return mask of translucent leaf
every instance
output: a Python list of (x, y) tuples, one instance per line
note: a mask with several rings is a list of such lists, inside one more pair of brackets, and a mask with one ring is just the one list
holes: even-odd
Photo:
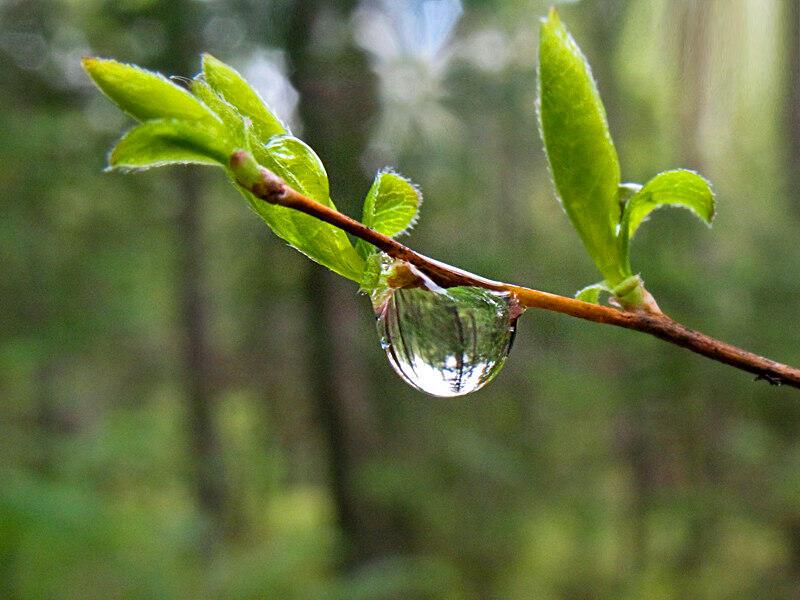
[(107, 59), (91, 58), (84, 58), (82, 62), (84, 69), (100, 90), (125, 112), (140, 121), (165, 118), (175, 118), (187, 121), (204, 120), (217, 120), (213, 113), (201, 102), (186, 90), (173, 83), (162, 75), (145, 70), (139, 67)]
[(389, 256), (381, 252), (368, 254), (365, 258), (365, 266), (362, 275), (360, 286), (361, 291), (377, 297), (380, 293), (389, 289), (386, 279), (387, 279), (388, 267), (393, 261)]
[(292, 187), (303, 194), (327, 206), (334, 207), (329, 195), (329, 189), (328, 178), (323, 164), (315, 152), (304, 141), (290, 135), (274, 137), (267, 143), (261, 146), (262, 151), (254, 151), (254, 155), (258, 162), (274, 172), (282, 178)]
[(620, 251), (620, 257), (625, 267), (626, 272), (631, 272), (629, 250), (629, 243), (630, 239), (628, 234), (630, 213), (625, 210), (627, 207), (630, 199), (641, 190), (642, 186), (636, 183), (621, 183), (618, 188), (617, 197), (617, 201), (619, 205), (621, 217), (618, 229), (618, 240)]
[(600, 294), (604, 292), (611, 293), (605, 282), (601, 282), (587, 286), (580, 290), (575, 295), (576, 299), (596, 304), (599, 303)]
[(551, 10), (549, 16), (541, 25), (539, 50), (538, 103), (539, 124), (555, 188), (563, 207), (593, 260), (606, 280), (613, 284), (625, 278), (628, 274), (620, 258), (616, 235), (620, 214), (617, 196), (620, 174), (618, 159), (608, 128), (606, 114), (588, 63), (573, 39), (561, 23), (555, 11)]
[(224, 134), (221, 126), (209, 126), (203, 123), (185, 121), (174, 119), (151, 120), (133, 128), (122, 137), (109, 155), (109, 168), (144, 169), (172, 164), (184, 164), (191, 163), (227, 166), (228, 158), (235, 148)]
[(220, 96), (204, 81), (196, 79), (192, 81), (191, 88), (192, 92), (215, 113), (226, 127), (231, 138), (240, 148), (249, 149), (247, 130), (245, 121), (237, 109)]
[[(112, 151), (109, 160), (110, 168), (143, 169), (162, 165), (191, 163), (228, 165), (230, 155), (238, 148), (249, 148), (258, 162), (274, 172), (296, 190), (332, 208), (325, 170), (316, 154), (300, 140), (283, 134), (286, 129), (238, 73), (207, 54), (203, 63), (205, 80), (195, 80), (193, 90), (197, 97), (158, 74), (111, 60), (84, 58), (84, 68), (100, 89), (125, 111), (138, 119), (147, 121), (126, 134)], [(310, 258), (357, 282), (361, 281), (364, 264), (345, 233), (336, 228), (295, 210), (268, 204), (237, 186), (255, 210), (279, 236)], [(258, 143), (259, 138), (270, 138), (267, 144)]]
[(273, 136), (287, 133), (287, 129), (283, 124), (272, 112), (260, 96), (236, 70), (209, 54), (203, 54), (203, 76), (212, 89), (238, 110), (242, 115), (250, 119), (257, 137), (262, 142), (267, 140)]
[[(343, 276), (360, 283), (364, 267), (364, 261), (354, 248), (346, 234), (341, 230), (310, 216), (290, 208), (269, 204), (242, 190), (252, 207), (264, 220), (276, 234), (308, 257)], [(268, 144), (253, 147), (253, 154), (258, 162), (285, 180), (287, 184), (301, 193), (331, 208), (335, 208), (329, 197), (327, 176), (321, 162), (312, 149), (300, 140), (291, 136), (279, 136), (271, 139)]]
[[(377, 174), (373, 183), (365, 199), (362, 216), (362, 223), (367, 226), (389, 237), (395, 237), (405, 232), (415, 224), (422, 199), (420, 191), (409, 180), (398, 174), (389, 170), (381, 170)], [(356, 246), (363, 257), (373, 253), (377, 249), (359, 239)]]
[(642, 222), (646, 220), (650, 213), (660, 207), (670, 205), (683, 207), (691, 211), (706, 224), (710, 226), (714, 216), (715, 208), (715, 199), (713, 191), (709, 182), (697, 173), (689, 170), (675, 170), (662, 173), (654, 177), (629, 199), (625, 206), (628, 236), (632, 238)]

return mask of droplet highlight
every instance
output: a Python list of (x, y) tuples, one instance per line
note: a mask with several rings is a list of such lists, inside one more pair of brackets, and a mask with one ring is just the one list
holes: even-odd
[(495, 378), (501, 370), (512, 346), (519, 309), (511, 294), (475, 287), (467, 286), (444, 289), (434, 286), (394, 289), (383, 297), (377, 310), (377, 326), (382, 348), (386, 351), (390, 363), (399, 376), (412, 386), (430, 395), (442, 397), (455, 397), (477, 391)]

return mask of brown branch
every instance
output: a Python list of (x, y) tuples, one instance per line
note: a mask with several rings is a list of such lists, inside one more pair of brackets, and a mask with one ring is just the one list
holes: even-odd
[[(513, 293), (523, 307), (544, 309), (599, 323), (609, 324), (646, 333), (685, 348), (714, 360), (753, 374), (775, 385), (783, 384), (800, 389), (800, 370), (765, 358), (690, 329), (659, 312), (621, 310), (511, 284), (490, 280), (427, 257), (339, 212), (303, 195), (290, 187), (281, 179), (267, 169), (259, 167), (259, 177), (239, 177), (240, 184), (264, 201), (294, 209), (317, 218), (375, 246), (393, 258), (410, 263), (443, 288), (466, 285)], [(232, 155), (231, 164), (235, 172), (246, 158), (243, 152)]]

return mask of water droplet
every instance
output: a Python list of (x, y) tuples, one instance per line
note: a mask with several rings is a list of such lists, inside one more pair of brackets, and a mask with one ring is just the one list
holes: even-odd
[(377, 326), (382, 346), (393, 368), (407, 383), (424, 392), (435, 396), (452, 397), (471, 393), (481, 388), (493, 379), (502, 368), (512, 344), (519, 310), (511, 294), (493, 291), (478, 287), (456, 287), (444, 289), (434, 286), (392, 289), (390, 294), (383, 296), (377, 309)]

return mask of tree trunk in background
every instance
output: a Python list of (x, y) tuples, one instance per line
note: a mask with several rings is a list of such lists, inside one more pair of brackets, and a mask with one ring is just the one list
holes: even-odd
[(211, 522), (210, 542), (225, 530), (228, 499), (217, 428), (213, 414), (213, 391), (210, 370), (208, 331), (203, 290), (203, 273), (202, 264), (203, 248), (200, 212), (202, 208), (201, 179), (195, 169), (188, 169), (178, 174), (180, 211), (176, 220), (179, 263), (177, 290), (181, 315), (181, 355), (188, 427), (195, 491), (199, 508)]
[(786, 109), (788, 162), (787, 167), (789, 200), (791, 205), (797, 208), (796, 212), (800, 216), (800, 190), (800, 3), (796, 0), (786, 0), (786, 6), (787, 50), (787, 63), (788, 84)]
[(686, 167), (703, 172), (702, 165), (703, 159), (698, 136), (701, 129), (702, 113), (706, 103), (706, 88), (708, 64), (708, 46), (706, 42), (710, 6), (705, 3), (697, 3), (692, 0), (685, 0), (679, 7), (681, 18), (677, 24), (680, 28), (679, 66), (682, 84), (679, 88), (679, 105), (678, 109), (680, 138), (680, 154)]
[[(692, 582), (710, 551), (709, 544), (720, 521), (720, 516), (714, 508), (714, 499), (708, 499), (707, 490), (717, 489), (720, 477), (720, 467), (715, 450), (720, 446), (719, 432), (724, 430), (727, 409), (725, 403), (716, 403), (709, 397), (694, 399), (688, 396), (690, 404), (686, 406), (692, 417), (689, 423), (676, 425), (674, 431), (679, 435), (685, 451), (678, 466), (686, 471), (688, 489), (703, 503), (697, 505), (712, 507), (693, 511), (686, 522), (686, 540), (677, 559), (678, 568), (687, 575), (678, 589), (680, 597), (690, 597), (697, 594), (696, 583)], [(707, 169), (702, 135), (705, 113), (714, 109), (709, 107), (710, 71), (717, 62), (719, 49), (710, 38), (709, 32), (714, 24), (714, 3), (683, 0), (678, 7), (678, 16), (675, 24), (679, 29), (678, 59), (680, 82), (678, 96), (679, 139), (678, 150), (682, 166), (704, 173)]]
[[(649, 539), (647, 518), (652, 502), (655, 464), (652, 458), (657, 453), (648, 434), (649, 416), (646, 410), (646, 399), (631, 397), (625, 409), (616, 417), (615, 434), (615, 449), (621, 462), (627, 465), (630, 480), (630, 499), (625, 507), (628, 535), (624, 542), (628, 549), (626, 560), (620, 566), (620, 570), (640, 573), (647, 568)], [(593, 3), (592, 19), (593, 27), (589, 30), (592, 53), (590, 61), (607, 114), (612, 135), (616, 134), (625, 126), (625, 104), (620, 98), (620, 89), (613, 58), (619, 42), (620, 24), (628, 12), (629, 2)], [(625, 360), (621, 355), (618, 360)]]
[[(306, 272), (305, 292), (307, 311), (310, 386), (317, 415), (327, 443), (330, 483), (337, 519), (348, 548), (344, 566), (350, 568), (393, 552), (398, 544), (386, 517), (357, 494), (352, 477), (360, 462), (380, 446), (374, 406), (369, 400), (357, 349), (349, 340), (358, 319), (371, 317), (361, 314), (366, 308), (353, 292), (353, 286), (325, 269), (310, 263)], [(349, 37), (342, 42), (341, 31), (326, 31), (320, 19), (339, 13), (333, 22), (346, 23), (354, 2), (327, 3), (304, 0), (296, 4), (287, 39), (293, 82), (300, 94), (299, 110), (304, 129), (302, 136), (321, 156), (331, 180), (331, 193), (339, 208), (347, 212), (355, 209), (371, 184), (359, 168), (360, 159), (368, 140), (370, 117), (374, 112), (374, 86), (363, 56), (353, 45)], [(337, 44), (323, 50), (314, 44)]]
[[(620, 31), (620, 24), (628, 11), (629, 0), (613, 0), (615, 2), (593, 3), (591, 12), (593, 25), (587, 33), (592, 37), (588, 40), (594, 53), (590, 58), (591, 67), (609, 119), (612, 135), (615, 134), (615, 125), (620, 126), (624, 123), (625, 115), (620, 105), (616, 70), (613, 64), (613, 58), (618, 42)], [(584, 10), (590, 9), (587, 5)]]
[[(187, 429), (190, 443), (193, 484), (199, 508), (209, 522), (210, 528), (205, 540), (204, 551), (208, 554), (216, 539), (226, 531), (229, 499), (217, 428), (213, 413), (213, 389), (210, 360), (210, 343), (205, 310), (203, 260), (204, 245), (201, 215), (203, 208), (203, 175), (196, 169), (185, 169), (176, 174), (178, 212), (175, 223), (177, 269), (176, 292), (180, 314), (180, 357), (186, 406)], [(199, 55), (202, 50), (198, 32), (202, 30), (199, 23), (197, 7), (187, 0), (169, 2), (165, 0), (156, 6), (155, 11), (167, 31), (166, 38), (172, 43), (165, 48), (159, 67), (170, 74), (191, 75), (199, 69)]]
[[(794, 208), (795, 217), (800, 216), (800, 164), (800, 3), (796, 0), (785, 0), (786, 54), (786, 68), (787, 80), (785, 113), (786, 149), (786, 178), (788, 205)], [(795, 506), (791, 506), (786, 509), (783, 525), (789, 543), (789, 572), (794, 590), (793, 598), (800, 598), (800, 514)]]

